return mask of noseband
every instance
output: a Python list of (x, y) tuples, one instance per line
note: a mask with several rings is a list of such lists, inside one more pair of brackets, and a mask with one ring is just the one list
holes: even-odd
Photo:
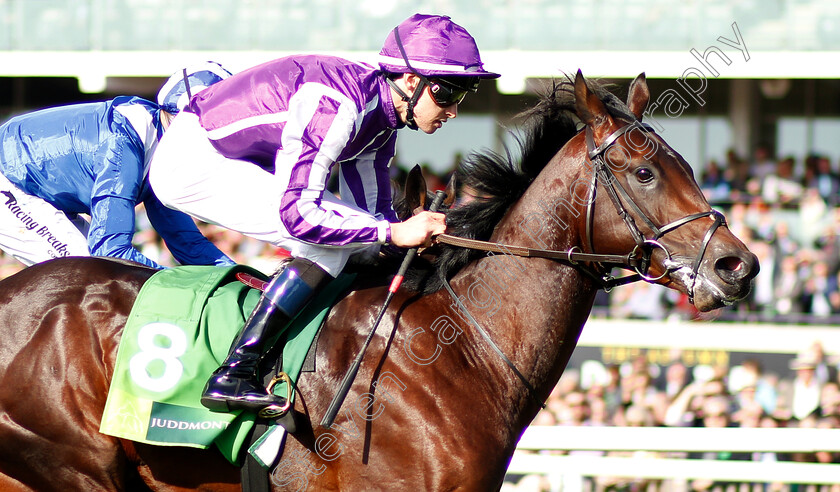
[[(607, 151), (622, 135), (635, 128), (650, 132), (654, 131), (648, 124), (637, 122), (620, 128), (605, 138), (601, 144), (596, 147), (593, 129), (587, 125), (585, 137), (589, 161), (595, 167), (589, 193), (586, 222), (586, 234), (589, 251), (594, 251), (593, 240), (595, 194), (599, 178), (617, 212), (627, 226), (636, 244), (633, 250), (628, 256), (640, 259), (631, 266), (640, 278), (653, 283), (678, 268), (666, 246), (659, 241), (664, 235), (694, 220), (706, 217), (713, 217), (714, 221), (706, 233), (689, 275), (691, 283), (687, 288), (690, 302), (694, 302), (694, 290), (701, 263), (713, 234), (721, 225), (725, 225), (725, 217), (715, 209), (689, 215), (660, 227), (656, 226), (653, 222), (641, 209), (617, 179), (604, 156)], [(648, 274), (654, 249), (661, 249), (666, 256), (664, 263), (665, 269), (659, 277), (653, 277)], [(646, 238), (627, 209), (624, 203), (643, 221), (652, 232), (652, 237)]]

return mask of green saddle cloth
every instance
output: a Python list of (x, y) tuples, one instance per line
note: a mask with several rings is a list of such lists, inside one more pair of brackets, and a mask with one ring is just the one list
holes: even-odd
[[(159, 271), (144, 284), (133, 307), (120, 341), (115, 368), (99, 432), (117, 437), (150, 444), (207, 448), (215, 444), (230, 462), (238, 463), (241, 449), (255, 421), (255, 415), (249, 412), (219, 413), (210, 411), (200, 404), (200, 395), (209, 376), (227, 356), (231, 344), (259, 299), (260, 292), (237, 281), (234, 275), (240, 271), (265, 279), (263, 273), (239, 264), (233, 267), (185, 266)], [(329, 285), (300, 313), (286, 330), (288, 340), (283, 351), (283, 369), (296, 383), (306, 355), (322, 322), (334, 300), (354, 280), (352, 275), (343, 275)], [(285, 395), (285, 388), (278, 384), (274, 393)]]

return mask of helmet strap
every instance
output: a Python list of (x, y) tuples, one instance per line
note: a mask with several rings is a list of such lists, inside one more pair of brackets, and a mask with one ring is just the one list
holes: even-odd
[(418, 77), (420, 81), (410, 98), (389, 79), (390, 85), (395, 88), (402, 98), (402, 100), (408, 103), (406, 118), (407, 125), (410, 129), (417, 130), (418, 127), (414, 119), (414, 108), (422, 95), (424, 89), (429, 84), (428, 79), (412, 67), (410, 63), (402, 42), (399, 31), (399, 26), (395, 26), (393, 30), (394, 38), (401, 55), (409, 71)]
[(410, 97), (390, 78), (385, 78), (390, 87), (400, 96), (401, 100), (407, 103), (406, 116), (406, 126), (413, 130), (417, 130), (418, 127), (414, 119), (414, 109), (422, 94), (422, 92), (427, 84), (425, 78), (426, 77), (419, 77), (420, 82)]

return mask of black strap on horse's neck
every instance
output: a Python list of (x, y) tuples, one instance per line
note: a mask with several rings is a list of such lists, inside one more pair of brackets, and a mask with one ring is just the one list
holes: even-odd
[(458, 296), (453, 290), (445, 276), (441, 273), (441, 279), (444, 286), (455, 302), (462, 313), (473, 325), (478, 331), (481, 336), (500, 357), (522, 382), (528, 390), (530, 395), (538, 404), (540, 408), (545, 409), (546, 405), (538, 396), (536, 390), (519, 370), (515, 366), (511, 360), (507, 357), (489, 335), (475, 319), (467, 309)]

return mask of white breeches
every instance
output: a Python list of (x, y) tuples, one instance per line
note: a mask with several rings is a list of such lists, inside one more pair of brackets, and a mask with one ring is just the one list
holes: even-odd
[(90, 256), (87, 240), (88, 222), (78, 216), (72, 220), (64, 213), (42, 199), (25, 193), (19, 189), (0, 173), (0, 248), (27, 266), (54, 258), (70, 256)]
[[(227, 158), (219, 153), (210, 142), (196, 115), (182, 111), (172, 122), (158, 145), (149, 170), (149, 180), (155, 194), (166, 206), (186, 213), (200, 220), (227, 228), (286, 249), (295, 257), (307, 258), (320, 266), (334, 277), (340, 273), (350, 256), (355, 254), (374, 255), (379, 251), (379, 244), (361, 244), (355, 247), (331, 247), (303, 242), (293, 237), (282, 224), (279, 211), (282, 194), (288, 183), (283, 183), (279, 177), (248, 161)], [(365, 213), (356, 207), (341, 201), (329, 192), (324, 192), (322, 207), (350, 216)]]

